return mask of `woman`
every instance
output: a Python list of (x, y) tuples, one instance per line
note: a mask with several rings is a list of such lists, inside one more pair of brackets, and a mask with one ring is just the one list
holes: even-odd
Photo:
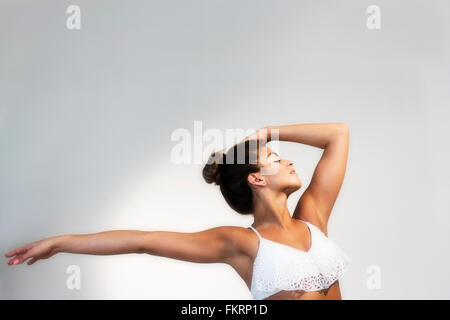
[[(309, 123), (291, 125), (263, 127), (231, 148), (225, 153), (213, 152), (203, 170), (205, 182), (217, 184), (230, 207), (240, 214), (254, 214), (254, 224), (248, 228), (233, 226), (220, 226), (192, 233), (160, 231), (116, 230), (90, 234), (73, 234), (51, 237), (27, 244), (7, 253), (5, 257), (10, 257), (9, 265), (21, 264), (31, 257), (28, 266), (41, 259), (46, 259), (59, 252), (105, 255), (131, 253), (144, 253), (197, 263), (226, 263), (233, 267), (249, 288), (254, 299), (342, 299), (338, 280), (347, 269), (350, 258), (327, 237), (327, 226), (330, 214), (342, 184), (346, 168), (349, 142), (349, 127), (343, 123), (329, 123), (315, 124)], [(265, 145), (275, 137), (281, 141), (297, 142), (325, 149), (313, 174), (310, 184), (299, 200), (292, 217), (287, 207), (287, 200), (290, 194), (301, 188), (302, 183), (294, 169), (292, 161), (282, 158)]]

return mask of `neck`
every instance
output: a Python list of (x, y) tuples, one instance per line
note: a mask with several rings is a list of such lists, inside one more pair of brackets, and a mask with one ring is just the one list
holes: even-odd
[(292, 219), (289, 211), (287, 207), (287, 194), (283, 192), (273, 192), (267, 188), (259, 192), (254, 193), (254, 223), (256, 226), (263, 225), (270, 225), (274, 227), (286, 228), (292, 223)]

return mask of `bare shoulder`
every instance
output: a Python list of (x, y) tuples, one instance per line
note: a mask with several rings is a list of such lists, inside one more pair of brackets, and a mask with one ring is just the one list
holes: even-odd
[[(251, 230), (247, 227), (233, 226), (222, 226), (216, 228), (223, 238), (227, 242), (229, 250), (228, 249), (229, 254), (224, 262), (233, 266), (239, 261), (246, 260), (253, 257), (257, 250), (258, 246), (258, 242), (257, 235)], [(252, 237), (254, 237), (254, 241), (251, 241)]]
[(296, 219), (300, 219), (301, 220), (306, 221), (312, 224), (322, 231), (327, 236), (327, 220), (323, 218), (315, 204), (314, 200), (310, 193), (305, 191), (301, 197), (296, 207), (292, 217)]
[(142, 249), (141, 251), (152, 255), (156, 255), (186, 261), (202, 263), (228, 263), (236, 260), (235, 257), (243, 257), (246, 251), (245, 240), (246, 228), (235, 226), (217, 226), (195, 232), (154, 231), (145, 233), (146, 236), (142, 238)]
[(250, 252), (253, 246), (249, 244), (249, 239), (254, 235), (255, 239), (257, 237), (255, 233), (247, 227), (233, 226), (222, 226), (217, 228), (218, 232), (224, 237), (234, 250), (236, 254), (243, 253), (248, 254), (250, 248)]

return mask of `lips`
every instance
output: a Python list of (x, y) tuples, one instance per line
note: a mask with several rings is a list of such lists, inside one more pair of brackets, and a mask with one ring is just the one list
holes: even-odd
[(294, 174), (295, 172), (295, 170), (293, 168), (290, 172), (290, 174)]

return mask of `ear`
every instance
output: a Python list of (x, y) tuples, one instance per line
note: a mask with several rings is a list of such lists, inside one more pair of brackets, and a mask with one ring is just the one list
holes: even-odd
[(266, 180), (258, 173), (252, 173), (248, 175), (248, 182), (253, 185), (260, 186), (265, 186), (266, 184)]

